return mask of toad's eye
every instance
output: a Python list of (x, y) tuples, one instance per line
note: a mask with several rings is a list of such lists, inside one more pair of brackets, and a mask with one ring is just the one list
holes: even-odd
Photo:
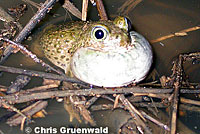
[(107, 31), (106, 27), (101, 26), (97, 26), (93, 28), (92, 33), (93, 38), (97, 40), (97, 41), (101, 41), (105, 39), (108, 35), (108, 29)]
[(103, 31), (99, 29), (100, 30), (96, 30), (95, 33), (94, 33), (96, 38), (98, 39), (102, 39), (104, 36), (104, 32)]

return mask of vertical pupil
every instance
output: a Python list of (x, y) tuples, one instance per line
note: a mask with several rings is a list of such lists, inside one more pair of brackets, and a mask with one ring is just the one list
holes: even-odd
[(98, 39), (102, 39), (104, 36), (104, 32), (101, 30), (97, 30), (95, 33), (95, 37)]

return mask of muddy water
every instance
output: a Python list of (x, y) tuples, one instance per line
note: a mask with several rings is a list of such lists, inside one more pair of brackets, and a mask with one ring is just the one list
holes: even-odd
[[(184, 0), (180, 1), (176, 0), (152, 0), (150, 1), (143, 1), (127, 14), (131, 21), (135, 30), (144, 35), (149, 41), (171, 33), (195, 26), (200, 24), (200, 19), (199, 15), (200, 11), (200, 0)], [(151, 44), (154, 51), (154, 62), (153, 69), (156, 69), (158, 73), (155, 78), (157, 78), (163, 75), (170, 75), (171, 63), (180, 53), (186, 53), (200, 51), (200, 30), (188, 33), (188, 35), (183, 37), (174, 37), (157, 43)], [(76, 121), (69, 123), (69, 116), (65, 111), (62, 104), (51, 100), (46, 110), (48, 114), (45, 118), (39, 119), (35, 119), (36, 123), (29, 126), (33, 129), (35, 126), (52, 127), (58, 127), (62, 126), (71, 127), (84, 127), (88, 125), (80, 124)], [(37, 45), (36, 40), (45, 25), (53, 23), (68, 21), (70, 20), (70, 18), (63, 8), (60, 7), (60, 4), (56, 4), (52, 11), (40, 22), (31, 34), (32, 41), (24, 41), (24, 44), (33, 45), (29, 47), (30, 49), (37, 53), (38, 56), (45, 60), (41, 53), (38, 49), (34, 49), (34, 45)], [(115, 115), (110, 110), (105, 112), (94, 112), (93, 115), (99, 126), (109, 126), (110, 133), (116, 133), (116, 129), (112, 124), (119, 117), (125, 118), (127, 115), (122, 112)], [(19, 54), (11, 55), (4, 65), (17, 67), (36, 70), (44, 70), (41, 66), (36, 64), (31, 60), (18, 53)], [(180, 118), (184, 125), (185, 125), (196, 133), (200, 133), (199, 117), (199, 113), (194, 113), (187, 111), (185, 116)], [(110, 19), (122, 13), (117, 13), (118, 8), (126, 1), (122, 0), (114, 1), (114, 0), (104, 1), (104, 2), (108, 15)], [(186, 72), (189, 76), (191, 82), (200, 82), (200, 65), (187, 64), (184, 66)], [(3, 120), (0, 124), (0, 128), (5, 134), (21, 133), (18, 127), (9, 127)], [(28, 6), (28, 12), (21, 18), (20, 23), (24, 26), (37, 10), (36, 8)], [(16, 75), (5, 73), (0, 79), (0, 84), (8, 86), (15, 79)], [(16, 4), (23, 3), (19, 0), (9, 0), (5, 1), (1, 0), (0, 5), (4, 9), (15, 6)], [(90, 5), (89, 8), (88, 19), (93, 20), (98, 20), (97, 11), (95, 8)], [(34, 78), (26, 88), (33, 87), (39, 85), (42, 80)], [(74, 4), (81, 10), (81, 4), (79, 0), (73, 0)], [(4, 115), (7, 111), (0, 108), (0, 115)], [(179, 129), (184, 130), (183, 124)], [(73, 21), (78, 19), (72, 16)], [(40, 0), (33, 0), (36, 2), (40, 3)], [(189, 133), (185, 131), (184, 133)]]

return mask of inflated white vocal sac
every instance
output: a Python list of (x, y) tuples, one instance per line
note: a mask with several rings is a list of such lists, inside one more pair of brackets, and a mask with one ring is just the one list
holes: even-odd
[(137, 83), (144, 79), (150, 69), (152, 62), (152, 50), (150, 45), (148, 41), (141, 35), (134, 31), (130, 32), (131, 43), (131, 47), (127, 48), (122, 47), (118, 46), (118, 47), (112, 50), (111, 49), (107, 50), (106, 49), (98, 50), (89, 47), (83, 48), (78, 49), (74, 54), (72, 58), (71, 64), (71, 68), (74, 75), (79, 79), (87, 83), (98, 86), (109, 87), (118, 87), (127, 85), (131, 83)]

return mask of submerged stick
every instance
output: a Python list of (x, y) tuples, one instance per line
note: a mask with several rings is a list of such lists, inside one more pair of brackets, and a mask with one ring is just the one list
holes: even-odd
[(165, 130), (170, 131), (170, 128), (166, 125), (160, 122), (147, 114), (143, 111), (141, 111), (141, 114), (147, 119), (151, 121)]
[(195, 30), (199, 30), (200, 28), (199, 24), (198, 26), (196, 26), (186, 29), (176, 32), (175, 33), (164, 36), (161, 37), (150, 41), (151, 44), (159, 42), (173, 37), (178, 36), (186, 36), (188, 32), (195, 31)]
[[(147, 134), (152, 134), (151, 132), (144, 122), (144, 120), (143, 122), (144, 119), (146, 121), (141, 113), (123, 96), (125, 95), (120, 95), (120, 96), (119, 98), (122, 103), (127, 110), (128, 108), (128, 110), (133, 118), (134, 118), (134, 120), (138, 130), (141, 132), (139, 133), (144, 133), (145, 132)], [(142, 119), (141, 121), (141, 117), (143, 119), (143, 120)], [(143, 131), (144, 128), (144, 132)]]
[(64, 73), (60, 71), (55, 69), (46, 63), (44, 62), (40, 59), (34, 54), (25, 47), (22, 45), (18, 43), (17, 43), (5, 38), (3, 38), (1, 39), (13, 45), (21, 50), (23, 54), (25, 54), (35, 61), (37, 63), (42, 64), (42, 66), (44, 66), (58, 73), (59, 74), (64, 74)]
[[(123, 88), (112, 90), (106, 90), (102, 88), (90, 89), (73, 90), (69, 90), (59, 91), (61, 90), (55, 91), (50, 91), (38, 92), (30, 93), (32, 92), (26, 93), (24, 93), (24, 92), (20, 94), (19, 92), (17, 95), (17, 100), (15, 94), (9, 95), (4, 96), (3, 99), (7, 100), (8, 102), (12, 104), (17, 103), (21, 103), (29, 101), (34, 100), (46, 99), (56, 97), (63, 97), (76, 95), (81, 96), (91, 96), (107, 94), (112, 94), (121, 93), (125, 94), (135, 92), (150, 92), (159, 93), (159, 90), (155, 89), (151, 90), (153, 89), (142, 88), (138, 87), (133, 87), (135, 88), (127, 88), (129, 89)], [(0, 102), (1, 104), (1, 99)], [(170, 91), (169, 89), (168, 91)]]
[(7, 92), (9, 94), (14, 93), (20, 91), (23, 87), (27, 85), (31, 79), (30, 77), (22, 75), (18, 75), (20, 76), (17, 76), (15, 81), (8, 87)]
[(89, 100), (86, 102), (85, 106), (87, 109), (98, 100), (99, 97), (93, 96), (95, 97), (93, 97)]
[(124, 15), (128, 15), (129, 12), (135, 8), (138, 4), (142, 2), (142, 0), (126, 0), (126, 2), (124, 2), (124, 3), (120, 8), (119, 7), (117, 12)]
[(12, 67), (8, 67), (0, 65), (0, 71), (8, 72), (10, 73), (14, 73), (26, 75), (34, 77), (38, 77), (50, 79), (64, 81), (75, 83), (85, 84), (83, 83), (85, 82), (82, 82), (74, 78), (72, 78), (65, 76), (62, 75), (62, 76), (51, 73), (47, 73), (36, 71), (29, 70), (16, 68)]
[[(37, 112), (45, 108), (47, 105), (48, 104), (47, 101), (38, 101), (33, 104), (27, 107), (21, 111), (23, 114), (29, 117), (30, 117)], [(15, 115), (9, 118), (6, 123), (10, 125), (11, 126), (16, 126), (22, 123), (22, 121), (24, 117), (18, 114), (15, 114)]]
[(185, 103), (195, 105), (200, 106), (200, 101), (196, 101), (194, 100), (188, 99), (181, 97), (180, 100), (181, 103)]
[(48, 84), (50, 85), (45, 85), (37, 87), (36, 87), (29, 89), (20, 91), (20, 94), (25, 93), (26, 94), (27, 93), (39, 91), (45, 91), (49, 89), (56, 88), (60, 85), (54, 84)]
[[(39, 11), (37, 11), (37, 12), (31, 19), (28, 23), (16, 37), (14, 40), (15, 42), (19, 42), (20, 43), (23, 39), (29, 35), (31, 31), (40, 21), (46, 14), (51, 8), (52, 6), (56, 1), (57, 0), (46, 0), (44, 4), (41, 7)], [(1, 56), (0, 63), (3, 63), (8, 57), (12, 52), (15, 49), (11, 46), (13, 45), (9, 45), (5, 50), (2, 57)]]
[(31, 121), (31, 119), (19, 110), (13, 106), (9, 104), (8, 103), (8, 102), (1, 98), (0, 100), (1, 102), (0, 103), (0, 107), (3, 107), (7, 109), (10, 109), (15, 112), (19, 114), (20, 115), (22, 115), (20, 116), (28, 120), (29, 121)]
[(30, 0), (21, 0), (23, 1), (39, 9), (40, 9), (41, 5), (37, 3)]

